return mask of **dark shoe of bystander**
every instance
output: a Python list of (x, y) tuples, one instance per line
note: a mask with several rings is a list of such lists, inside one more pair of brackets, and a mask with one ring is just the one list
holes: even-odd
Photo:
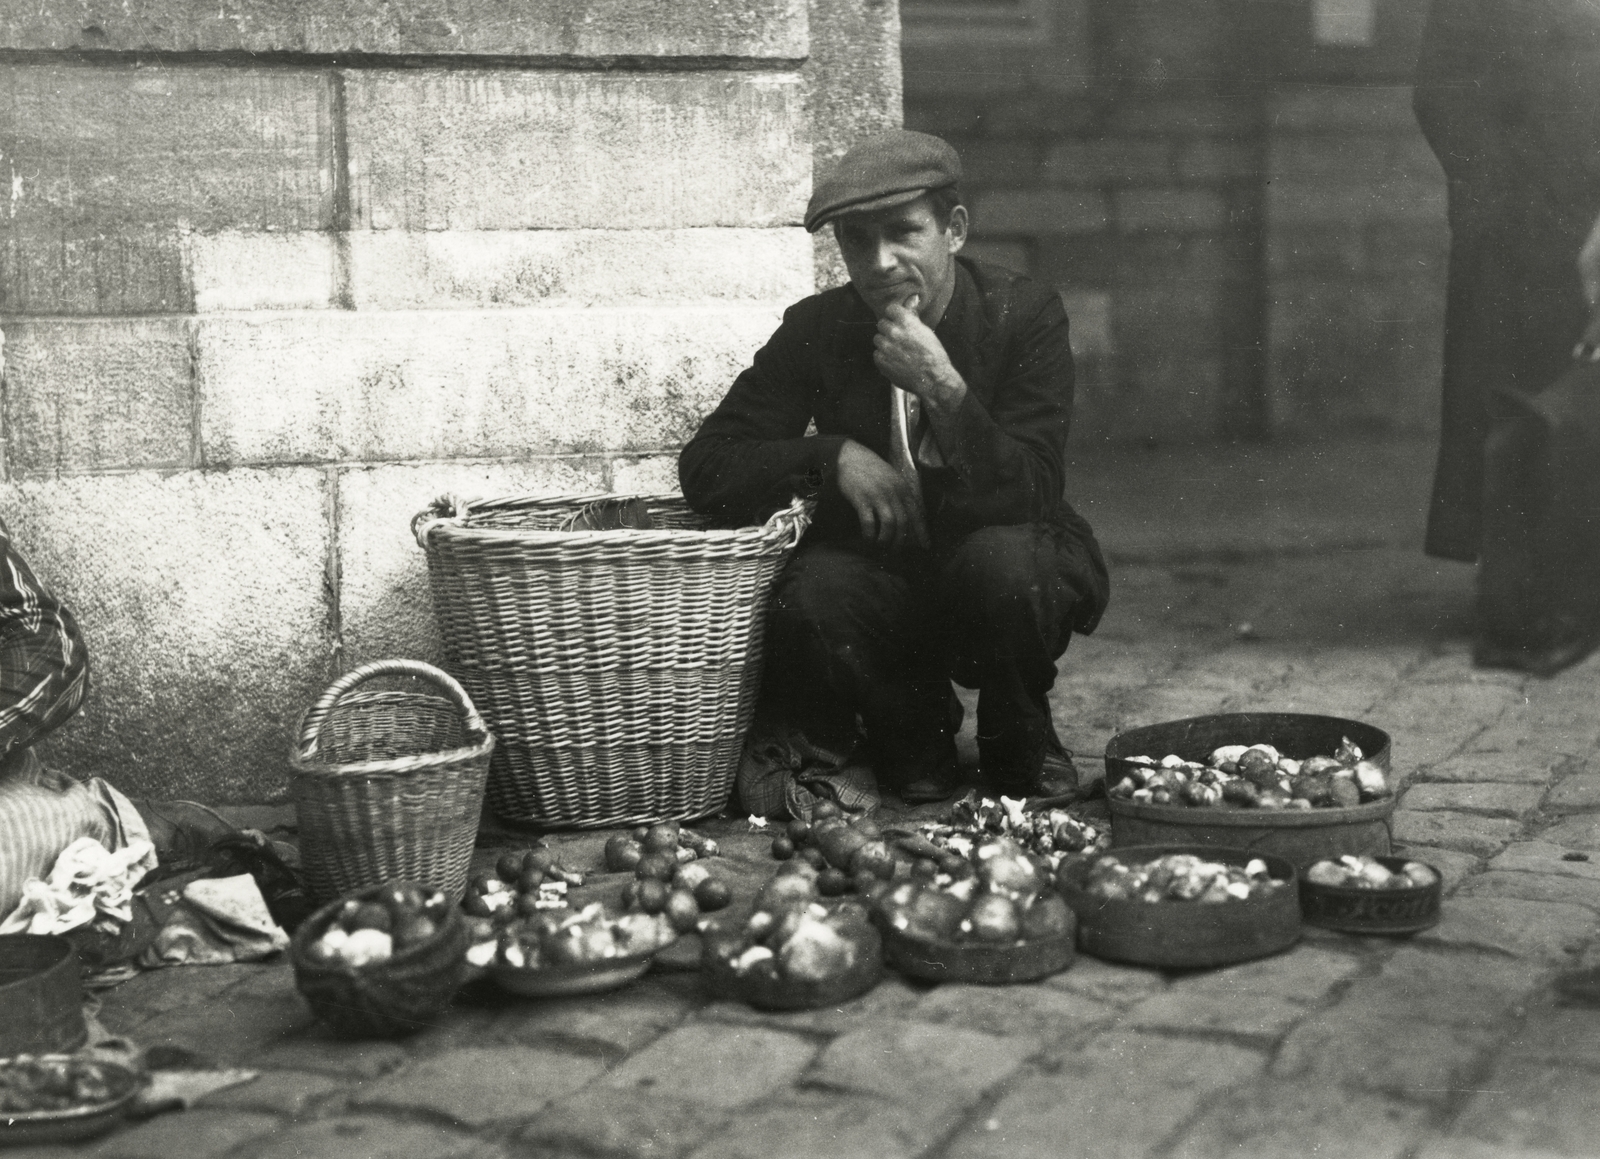
[(985, 778), (985, 786), (988, 791), (1020, 798), (1043, 798), (1071, 800), (1088, 795), (1081, 785), (1079, 774), (1070, 752), (1056, 744), (1046, 746), (1038, 772), (1031, 779), (1023, 780), (1013, 777)]
[(1473, 651), (1474, 666), (1481, 668), (1512, 669), (1543, 677), (1553, 676), (1585, 659), (1600, 645), (1600, 627), (1574, 631), (1543, 645), (1503, 644), (1481, 637), (1475, 641)]
[(1558, 974), (1554, 980), (1554, 989), (1563, 1000), (1570, 1003), (1592, 1005), (1600, 1005), (1600, 967), (1587, 967), (1568, 971)]

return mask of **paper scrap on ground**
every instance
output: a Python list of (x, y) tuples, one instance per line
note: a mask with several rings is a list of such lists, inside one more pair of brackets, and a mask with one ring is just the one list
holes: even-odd
[(151, 967), (185, 964), (215, 964), (258, 960), (288, 947), (288, 937), (273, 920), (254, 878), (249, 873), (227, 878), (204, 878), (189, 882), (182, 891), (180, 904), (174, 909), (148, 948), (140, 956), (140, 964)]

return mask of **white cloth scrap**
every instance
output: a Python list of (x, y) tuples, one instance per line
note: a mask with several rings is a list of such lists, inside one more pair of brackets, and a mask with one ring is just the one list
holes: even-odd
[(117, 851), (110, 851), (95, 837), (81, 837), (69, 844), (56, 859), (47, 879), (32, 878), (24, 883), (22, 900), (0, 925), (0, 934), (61, 934), (105, 917), (120, 925), (132, 920), (133, 887), (158, 863), (153, 845), (148, 839), (134, 838)]
[(139, 838), (149, 840), (151, 836), (138, 811), (126, 797), (101, 777), (81, 782), (43, 766), (30, 748), (0, 760), (0, 917), (17, 908), (26, 881), (46, 878), (59, 856), (75, 839), (93, 837), (110, 850), (118, 850)]

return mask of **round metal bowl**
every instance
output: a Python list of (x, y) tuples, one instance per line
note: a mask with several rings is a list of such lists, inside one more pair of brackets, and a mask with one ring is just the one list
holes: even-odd
[[(1078, 950), (1105, 959), (1166, 968), (1191, 968), (1219, 966), (1270, 955), (1289, 948), (1299, 939), (1302, 929), (1294, 866), (1284, 858), (1256, 851), (1190, 844), (1122, 847), (1063, 863), (1059, 885), (1061, 893), (1078, 918)], [(1287, 884), (1282, 889), (1236, 901), (1209, 903), (1177, 901), (1150, 902), (1108, 898), (1088, 893), (1083, 887), (1091, 867), (1103, 857), (1114, 857), (1130, 865), (1181, 852), (1241, 867), (1257, 856), (1266, 863), (1270, 876)]]
[(902, 931), (886, 928), (883, 932), (885, 959), (889, 965), (907, 976), (930, 982), (957, 982), (995, 985), (1025, 982), (1043, 978), (1065, 969), (1073, 960), (1075, 932), (1071, 929), (1061, 935), (1004, 943), (950, 942), (919, 938)]
[(562, 997), (599, 993), (623, 986), (639, 977), (649, 969), (656, 950), (647, 953), (575, 964), (527, 969), (500, 963), (492, 965), (489, 970), (496, 984), (508, 992), (525, 997)]
[(82, 1013), (82, 993), (79, 964), (73, 944), (61, 936), (20, 934), (0, 936), (0, 1058), (21, 1054), (67, 1053), (77, 1049), (87, 1041), (88, 1031)]
[(103, 1134), (115, 1127), (143, 1084), (142, 1076), (131, 1069), (107, 1062), (98, 1062), (119, 1092), (107, 1101), (62, 1109), (19, 1112), (0, 1112), (0, 1147), (45, 1145), (87, 1139)]
[[(1321, 885), (1300, 877), (1299, 896), (1303, 921), (1319, 927), (1358, 934), (1403, 935), (1429, 928), (1441, 919), (1442, 876), (1436, 867), (1429, 865), (1436, 878), (1430, 885), (1399, 888), (1369, 888)], [(1377, 861), (1392, 871), (1398, 871), (1413, 858), (1377, 857)]]
[[(1271, 810), (1222, 806), (1147, 805), (1111, 796), (1113, 846), (1183, 843), (1242, 849), (1284, 857), (1302, 869), (1316, 861), (1346, 855), (1385, 856), (1391, 851), (1390, 821), (1398, 799), (1394, 796), (1347, 808)], [(1385, 730), (1347, 718), (1298, 713), (1236, 713), (1208, 715), (1128, 730), (1111, 738), (1105, 750), (1107, 786), (1114, 785), (1135, 767), (1128, 758), (1141, 755), (1159, 759), (1172, 753), (1186, 760), (1205, 762), (1216, 748), (1229, 744), (1270, 744), (1294, 759), (1332, 754), (1345, 736), (1362, 749), (1365, 759), (1391, 772), (1391, 741)]]

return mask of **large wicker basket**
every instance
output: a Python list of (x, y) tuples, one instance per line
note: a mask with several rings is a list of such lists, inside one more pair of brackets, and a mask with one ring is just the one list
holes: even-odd
[[(495, 741), (463, 687), (445, 672), (419, 661), (387, 660), (359, 666), (331, 684), (305, 714), (290, 760), (293, 771), (291, 791), (297, 814), (302, 871), (314, 896), (325, 901), (363, 888), (398, 880), (417, 881), (459, 899), (464, 891), (480, 817), (489, 762)], [(404, 687), (356, 691), (357, 687), (384, 677)]]
[(555, 827), (616, 826), (666, 818), (688, 819), (717, 812), (729, 798), (757, 693), (770, 587), (809, 524), (809, 506), (798, 499), (760, 526), (710, 530), (678, 495), (611, 496), (648, 511), (651, 529), (560, 530), (602, 496), (523, 497), (467, 502), (445, 497), (413, 520), (413, 531), (427, 555), (436, 615), (450, 668), (482, 708), (498, 740), (487, 790), (492, 809), (506, 819)]

